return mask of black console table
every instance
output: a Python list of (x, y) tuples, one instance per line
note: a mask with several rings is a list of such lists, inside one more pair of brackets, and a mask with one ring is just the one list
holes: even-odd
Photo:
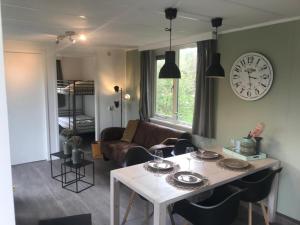
[[(76, 193), (79, 193), (95, 185), (95, 169), (94, 162), (89, 160), (83, 159), (80, 163), (76, 164), (74, 164), (71, 160), (63, 162), (61, 165), (61, 174), (63, 177), (61, 180), (62, 189), (63, 188)], [(92, 182), (88, 182), (88, 181), (81, 179), (85, 177), (81, 175), (81, 169), (83, 169), (84, 170), (84, 174), (85, 176), (85, 167), (90, 165), (91, 167), (92, 165)], [(72, 180), (67, 182), (63, 181), (66, 180), (67, 170), (66, 172), (67, 167), (71, 169), (69, 170), (75, 172), (75, 179)], [(83, 188), (79, 188), (78, 185), (81, 183), (87, 184)], [(72, 185), (73, 183), (75, 187), (71, 188), (70, 185)]]
[[(62, 172), (58, 174), (54, 175), (53, 168), (53, 156), (58, 158), (64, 162), (62, 163), (65, 163), (71, 161), (71, 154), (65, 155), (62, 151), (58, 151), (60, 152), (52, 153), (50, 155), (50, 159), (51, 173), (51, 177), (56, 180), (62, 182), (64, 182), (66, 184), (72, 181), (67, 181), (67, 177), (66, 174), (71, 173), (75, 174), (75, 170), (74, 172), (72, 169), (71, 167), (69, 171), (64, 170), (65, 172), (65, 174), (62, 174)], [(81, 178), (85, 177), (85, 168), (82, 175), (81, 173), (80, 176)], [(60, 180), (59, 178), (60, 176)], [(66, 176), (63, 176), (64, 175)]]

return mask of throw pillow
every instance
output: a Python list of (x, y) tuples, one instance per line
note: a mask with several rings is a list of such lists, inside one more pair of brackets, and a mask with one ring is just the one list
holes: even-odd
[(122, 136), (121, 141), (122, 141), (126, 142), (131, 143), (133, 139), (136, 132), (137, 127), (139, 123), (139, 120), (129, 120), (126, 128), (123, 134), (123, 138)]

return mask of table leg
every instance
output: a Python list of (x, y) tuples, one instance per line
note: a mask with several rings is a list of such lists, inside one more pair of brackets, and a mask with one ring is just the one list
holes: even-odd
[(61, 176), (61, 183), (63, 189), (63, 175), (64, 177), (63, 172), (63, 164), (61, 164), (61, 174), (62, 178)]
[[(78, 175), (78, 170), (76, 167), (75, 169), (75, 181), (76, 189), (76, 193), (78, 193), (78, 178), (77, 173)], [(79, 171), (80, 171), (81, 170), (79, 170)]]
[(166, 223), (167, 207), (166, 205), (154, 203), (154, 217), (153, 219), (154, 225), (165, 225)]
[(52, 159), (52, 155), (50, 153), (50, 158), (51, 172), (51, 176), (53, 179), (53, 170)]
[(93, 172), (92, 170), (93, 175), (92, 173), (93, 179), (93, 185), (95, 185), (95, 167), (94, 162), (92, 162)]
[[(65, 172), (64, 177), (64, 183), (66, 184), (67, 183), (67, 179), (66, 176), (67, 176), (66, 172), (66, 168), (65, 163), (66, 163), (66, 159), (64, 159), (64, 174)], [(63, 179), (63, 178), (62, 177), (62, 179)]]
[(111, 173), (110, 184), (110, 225), (119, 225), (120, 223), (120, 183)]
[[(278, 195), (279, 181), (279, 174), (277, 173), (274, 178), (271, 189), (271, 191), (268, 197), (268, 206), (269, 222), (275, 222), (276, 220), (277, 202)], [(279, 162), (271, 169), (276, 169), (280, 168), (280, 162)]]

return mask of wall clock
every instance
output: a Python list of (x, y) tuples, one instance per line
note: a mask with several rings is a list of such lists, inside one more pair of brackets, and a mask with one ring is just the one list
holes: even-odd
[(250, 101), (257, 100), (261, 98), (268, 93), (271, 87), (273, 80), (273, 71), (272, 66), (268, 59), (264, 55), (257, 53), (251, 52), (242, 55), (235, 61), (231, 69), (230, 76), (230, 83), (233, 90), (235, 94), (239, 97), (244, 100)]

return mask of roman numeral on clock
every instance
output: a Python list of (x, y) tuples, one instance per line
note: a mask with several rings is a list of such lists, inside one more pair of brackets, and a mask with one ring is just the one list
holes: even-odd
[(243, 58), (240, 62), (243, 67), (245, 67), (246, 63), (244, 59)]
[(267, 87), (265, 84), (261, 83), (259, 84), (265, 88)]
[(259, 58), (256, 63), (255, 66), (256, 67), (257, 67), (261, 59)]
[(252, 56), (248, 56), (247, 60), (248, 62), (248, 64), (252, 64), (254, 60), (254, 57)]
[(242, 70), (241, 66), (237, 65), (236, 66), (234, 69), (234, 71), (238, 72), (238, 73), (242, 71)]

